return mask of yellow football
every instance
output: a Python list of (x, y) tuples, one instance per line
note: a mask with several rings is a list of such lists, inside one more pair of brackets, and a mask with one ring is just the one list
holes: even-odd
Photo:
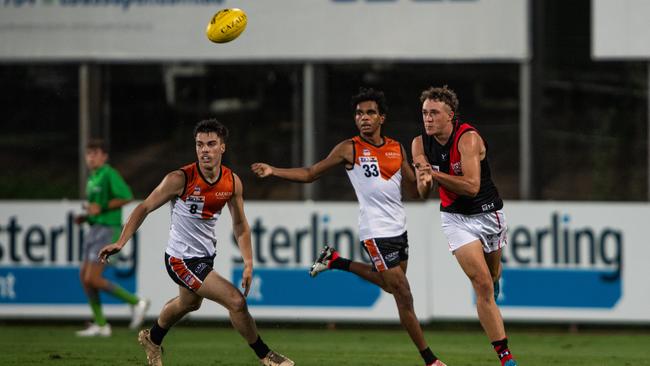
[(212, 17), (206, 29), (207, 38), (211, 41), (217, 43), (225, 43), (233, 40), (239, 36), (245, 29), (247, 25), (247, 14), (242, 10), (237, 8), (221, 9)]

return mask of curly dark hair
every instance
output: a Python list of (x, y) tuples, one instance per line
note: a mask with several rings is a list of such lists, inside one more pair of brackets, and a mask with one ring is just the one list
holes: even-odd
[(446, 85), (440, 87), (430, 87), (421, 93), (420, 100), (422, 103), (428, 99), (435, 100), (443, 102), (448, 105), (451, 110), (456, 114), (458, 110), (459, 105), (459, 101), (457, 96), (455, 92)]
[(198, 133), (209, 133), (211, 132), (216, 133), (223, 143), (227, 141), (229, 134), (227, 127), (226, 127), (216, 119), (213, 118), (200, 121), (195, 126), (193, 135), (195, 139)]
[(351, 106), (354, 113), (358, 104), (365, 101), (372, 101), (376, 102), (379, 110), (378, 111), (381, 116), (387, 114), (388, 110), (386, 98), (383, 92), (372, 88), (367, 88), (361, 87), (358, 94), (354, 95), (351, 99)]

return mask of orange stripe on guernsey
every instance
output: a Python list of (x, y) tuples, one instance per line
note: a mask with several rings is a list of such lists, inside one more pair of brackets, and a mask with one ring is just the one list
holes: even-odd
[(170, 256), (169, 261), (172, 269), (178, 278), (190, 288), (194, 291), (196, 291), (202, 286), (202, 281), (191, 272), (187, 267), (183, 260), (175, 257)]
[(364, 241), (364, 245), (368, 251), (377, 271), (381, 272), (387, 270), (387, 267), (384, 261), (374, 240), (373, 239), (369, 239)]
[(380, 146), (375, 146), (365, 141), (359, 136), (355, 136), (353, 139), (356, 145), (355, 150), (355, 164), (360, 165), (358, 157), (369, 156), (376, 158), (378, 163), (381, 176), (383, 179), (388, 180), (401, 169), (402, 161), (402, 156), (401, 145), (396, 141), (388, 137), (384, 137), (384, 143)]

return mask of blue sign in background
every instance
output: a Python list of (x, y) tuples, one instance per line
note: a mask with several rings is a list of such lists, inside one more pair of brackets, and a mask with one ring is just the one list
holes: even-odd
[[(254, 269), (253, 288), (247, 300), (249, 305), (270, 306), (350, 307), (370, 307), (378, 300), (381, 292), (379, 287), (364, 280), (353, 274), (341, 271), (327, 271), (314, 278), (309, 277), (309, 268), (290, 268), (284, 269), (280, 268), (266, 269)], [(232, 276), (233, 284), (239, 284), (241, 280), (242, 268), (234, 268)]]
[[(79, 268), (75, 267), (0, 267), (0, 277), (4, 278), (6, 284), (8, 275), (14, 278), (11, 290), (5, 289), (4, 296), (0, 296), (0, 304), (55, 304), (68, 305), (86, 304), (88, 301), (80, 282), (79, 273)], [(136, 289), (136, 277), (133, 271), (126, 273), (120, 272), (118, 268), (109, 266), (104, 272), (104, 277), (117, 284), (129, 291), (134, 293)], [(105, 304), (120, 304), (124, 302), (105, 293), (101, 292), (101, 301)], [(10, 299), (8, 292), (16, 296)]]
[(560, 269), (511, 269), (503, 268), (501, 292), (496, 304), (507, 306), (532, 307), (569, 307), (592, 308), (613, 308), (622, 296), (621, 276), (610, 270)]

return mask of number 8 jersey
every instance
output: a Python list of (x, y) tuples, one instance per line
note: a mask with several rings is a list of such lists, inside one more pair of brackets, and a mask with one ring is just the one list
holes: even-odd
[(222, 209), (234, 194), (234, 180), (233, 171), (221, 164), (219, 178), (213, 183), (208, 183), (201, 173), (197, 162), (185, 166), (180, 169), (185, 175), (185, 185), (183, 193), (171, 200), (171, 221), (170, 234), (166, 253), (174, 257), (186, 259), (196, 257), (209, 257), (214, 255), (216, 250), (216, 238), (214, 230), (218, 218)]
[(384, 141), (382, 145), (376, 146), (364, 140), (360, 136), (356, 136), (351, 139), (353, 143), (353, 166), (347, 169), (348, 176), (355, 190), (359, 205), (359, 239), (363, 241), (374, 238), (393, 237), (403, 234), (406, 230), (406, 221), (401, 192), (401, 182), (402, 178), (401, 169), (403, 154), (400, 143), (388, 137), (383, 137)]

